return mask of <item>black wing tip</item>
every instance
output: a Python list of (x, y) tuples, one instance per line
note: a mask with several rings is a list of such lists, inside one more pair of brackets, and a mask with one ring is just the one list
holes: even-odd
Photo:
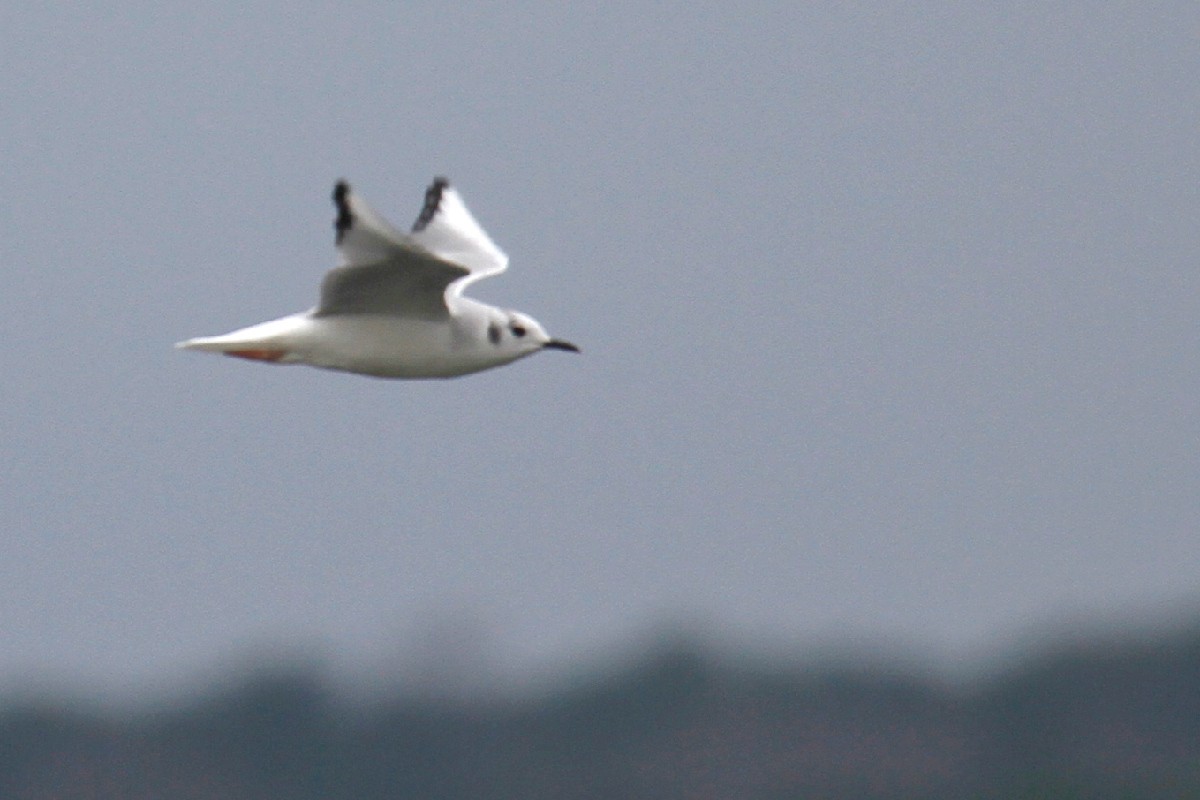
[(423, 206), (413, 227), (413, 232), (420, 232), (434, 219), (440, 206), (443, 193), (450, 184), (449, 180), (443, 176), (436, 176), (426, 190)]
[(340, 245), (346, 233), (353, 227), (354, 217), (349, 204), (350, 187), (347, 181), (340, 178), (335, 184), (332, 196), (336, 210), (336, 214), (334, 222), (334, 228), (336, 232), (335, 243)]

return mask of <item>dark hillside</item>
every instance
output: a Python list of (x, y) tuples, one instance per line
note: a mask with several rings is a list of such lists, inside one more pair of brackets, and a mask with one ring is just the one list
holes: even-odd
[(343, 704), (317, 680), (298, 670), (281, 670), (182, 708), (139, 717), (88, 715), (42, 707), (9, 709), (0, 716), (0, 796), (7, 798), (313, 798), (491, 798), (581, 800), (608, 798), (725, 798), (777, 800), (792, 797), (917, 798), (1200, 798), (1200, 634), (1151, 642), (1081, 645), (1032, 661), (970, 691), (954, 690), (917, 677), (859, 670), (797, 670), (790, 673), (723, 666), (682, 647), (656, 652), (630, 668), (536, 701), (452, 702), (396, 698), (362, 709)]

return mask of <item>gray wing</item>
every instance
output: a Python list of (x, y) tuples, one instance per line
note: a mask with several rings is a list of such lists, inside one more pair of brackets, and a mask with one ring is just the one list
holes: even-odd
[(425, 248), (413, 237), (400, 233), (356, 195), (344, 180), (335, 185), (333, 198), (337, 213), (335, 220), (336, 242), (342, 264), (328, 273), (323, 280), (319, 303), (315, 312), (317, 316), (352, 314), (387, 314), (427, 319), (443, 319), (449, 314), (445, 299), (446, 289), (454, 282), (473, 273), (469, 267), (451, 262)]
[(467, 274), (465, 270), (414, 253), (369, 264), (338, 267), (327, 273), (322, 283), (317, 316), (353, 314), (385, 314), (435, 320), (449, 316), (445, 296), (446, 288), (455, 280)]

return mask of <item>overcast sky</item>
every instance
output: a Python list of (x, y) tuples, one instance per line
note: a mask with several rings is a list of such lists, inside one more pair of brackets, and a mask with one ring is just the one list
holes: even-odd
[[(904, 647), (942, 663), (970, 662), (1014, 636), (1068, 619), (1177, 614), (1200, 601), (1199, 327), (1200, 295), (1200, 12), (1193, 3), (1029, 4), (605, 4), (601, 12), (558, 3), (188, 4), (120, 3), (104, 9), (11, 3), (0, 8), (0, 255), (7, 290), (0, 294), (0, 511), (0, 686), (48, 679), (99, 692), (170, 684), (259, 647), (300, 643), (324, 648), (345, 671), (395, 657), (438, 626), (479, 625), (487, 658), (512, 674), (572, 662), (670, 621), (799, 653), (831, 641)], [(471, 287), (479, 299), (528, 312), (584, 355), (543, 354), (495, 371), (444, 382), (389, 381), (173, 351), (173, 343), (309, 308), (333, 259), (331, 186), (343, 176), (398, 226), (411, 225), (433, 175), (447, 174), (511, 261), (509, 273)]]

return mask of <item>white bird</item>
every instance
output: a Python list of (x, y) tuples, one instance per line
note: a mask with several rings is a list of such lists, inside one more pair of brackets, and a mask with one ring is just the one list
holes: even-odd
[(195, 338), (176, 344), (177, 348), (206, 351), (277, 364), (298, 364), (388, 378), (449, 378), (500, 366), (545, 349), (579, 352), (573, 344), (549, 336), (540, 324), (527, 315), (481, 303), (461, 294), (470, 283), (505, 271), (509, 257), (492, 242), (446, 179), (438, 176), (426, 190), (424, 204), (410, 234), (402, 234), (361, 200), (344, 180), (334, 186), (336, 244), (341, 264), (327, 273), (322, 283), (318, 305), (311, 310), (240, 329), (221, 336)]

